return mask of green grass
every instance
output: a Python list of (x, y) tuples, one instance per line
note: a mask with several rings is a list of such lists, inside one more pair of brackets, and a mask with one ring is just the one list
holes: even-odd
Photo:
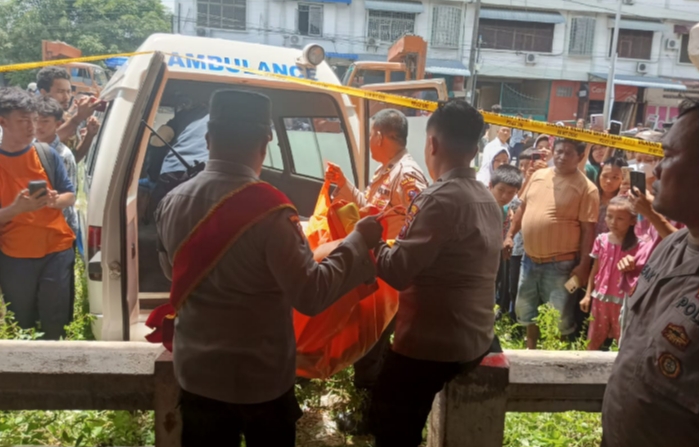
[[(12, 411), (0, 413), (0, 446), (21, 445), (103, 446), (145, 446), (154, 444), (153, 411)], [(298, 426), (297, 443), (300, 447), (319, 447), (342, 446), (371, 447), (371, 437), (351, 437), (327, 430), (323, 421), (331, 420), (339, 412), (357, 408), (361, 398), (352, 385), (352, 369), (348, 368), (327, 381), (314, 380), (296, 387), (297, 396), (305, 414)], [(564, 413), (507, 413), (504, 447), (598, 447), (601, 439), (601, 419), (599, 413), (568, 412)], [(83, 263), (78, 259), (76, 267), (76, 286), (75, 319), (67, 328), (67, 340), (93, 340)], [(540, 349), (556, 350), (586, 349), (586, 341), (562, 342), (556, 325), (557, 313), (549, 307), (542, 307), (539, 321), (541, 330)], [(495, 325), (504, 349), (525, 349), (521, 328), (504, 318)], [(40, 331), (19, 329), (9, 312), (0, 326), (0, 339), (37, 339), (40, 335)]]

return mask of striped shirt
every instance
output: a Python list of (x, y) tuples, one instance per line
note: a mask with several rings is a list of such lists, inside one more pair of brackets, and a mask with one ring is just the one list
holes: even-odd
[(597, 223), (600, 199), (597, 187), (581, 172), (576, 170), (574, 174), (563, 176), (556, 173), (555, 167), (536, 171), (521, 199), (526, 206), (522, 222), (525, 253), (531, 257), (546, 258), (578, 252), (580, 248), (581, 222)]

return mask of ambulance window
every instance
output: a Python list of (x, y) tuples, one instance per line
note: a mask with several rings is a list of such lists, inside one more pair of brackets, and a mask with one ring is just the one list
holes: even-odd
[(325, 163), (327, 161), (338, 164), (348, 178), (352, 178), (353, 172), (347, 139), (339, 119), (335, 117), (321, 118), (285, 118), (284, 122), (291, 152), (295, 173), (319, 179), (324, 179)]
[(272, 125), (272, 140), (268, 144), (267, 149), (267, 153), (263, 165), (269, 168), (279, 170), (283, 170), (283, 164), (280, 146), (279, 141), (276, 130), (273, 123)]
[(105, 126), (104, 124), (108, 118), (111, 108), (111, 102), (107, 104), (106, 112), (97, 112), (93, 115), (97, 118), (101, 125), (97, 135), (93, 141), (88, 153), (86, 160), (86, 168), (88, 184), (91, 184), (92, 177), (95, 169), (96, 162), (100, 147), (103, 133)]

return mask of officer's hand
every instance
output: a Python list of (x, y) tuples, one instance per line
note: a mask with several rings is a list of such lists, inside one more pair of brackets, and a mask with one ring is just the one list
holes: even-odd
[(334, 183), (339, 189), (345, 186), (347, 182), (346, 178), (342, 170), (338, 165), (328, 162), (327, 169), (325, 175), (325, 179), (331, 183)]
[(591, 297), (590, 295), (586, 295), (584, 299), (580, 302), (580, 307), (583, 312), (588, 313), (590, 312), (591, 302)]
[(623, 273), (628, 272), (634, 271), (636, 268), (635, 257), (631, 255), (627, 255), (619, 261), (617, 265), (618, 270)]
[(372, 249), (376, 247), (381, 239), (383, 232), (383, 227), (377, 220), (375, 216), (368, 216), (358, 221), (355, 227), (354, 231), (358, 232), (363, 238), (368, 248)]

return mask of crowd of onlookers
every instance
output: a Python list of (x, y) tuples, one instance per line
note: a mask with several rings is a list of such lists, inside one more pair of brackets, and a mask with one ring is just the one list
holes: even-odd
[[(526, 327), (527, 348), (536, 349), (538, 334), (536, 320), (540, 304), (549, 303), (560, 313), (559, 329), (564, 338), (575, 338), (585, 327), (585, 320), (591, 315), (587, 336), (589, 340), (588, 349), (608, 348), (612, 339), (619, 342), (621, 335), (620, 319), (626, 298), (631, 295), (643, 266), (660, 240), (678, 229), (679, 224), (669, 221), (652, 208), (655, 178), (654, 168), (661, 158), (590, 144), (491, 125), (485, 134), (478, 179), (489, 187), (503, 211), (504, 250), (497, 283), (498, 318), (506, 316)], [(661, 132), (638, 129), (635, 138), (660, 143)], [(631, 172), (641, 173), (645, 180), (643, 188), (631, 187)], [(586, 128), (586, 122), (581, 119), (576, 123), (578, 128)]]
[(8, 88), (0, 89), (0, 286), (5, 302), (21, 328), (26, 329), (37, 327), (45, 339), (57, 339), (64, 335), (66, 326), (72, 318), (75, 289), (74, 268), (76, 251), (82, 252), (79, 221), (75, 208), (78, 174), (77, 164), (86, 156), (99, 129), (99, 122), (92, 115), (100, 103), (96, 97), (74, 97), (69, 71), (60, 67), (45, 67), (38, 72), (36, 83), (32, 83), (27, 90)]

